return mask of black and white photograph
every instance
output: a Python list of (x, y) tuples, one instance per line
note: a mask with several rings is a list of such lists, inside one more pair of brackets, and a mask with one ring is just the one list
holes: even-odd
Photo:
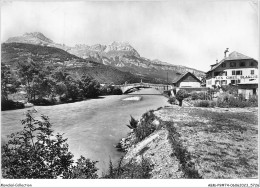
[(124, 1), (72, 0), (64, 1), (24, 0), (1, 0), (1, 172), (1, 187), (259, 187), (258, 138), (258, 94), (259, 72), (258, 68), (259, 54), (259, 0), (214, 0)]

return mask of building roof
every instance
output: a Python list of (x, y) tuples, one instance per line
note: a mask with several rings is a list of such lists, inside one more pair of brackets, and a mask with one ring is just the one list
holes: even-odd
[(201, 80), (198, 79), (195, 75), (190, 72), (188, 72), (186, 73), (181, 75), (175, 78), (175, 79), (171, 82), (175, 84), (176, 83), (181, 81), (186, 77), (189, 75), (190, 75), (200, 82), (201, 84)]
[(212, 69), (207, 72), (209, 72), (213, 71), (215, 69), (223, 63), (223, 62), (231, 60), (237, 60), (241, 59), (239, 60), (246, 59), (254, 59), (250, 57), (242, 54), (238, 52), (234, 51), (233, 52), (229, 54), (229, 56), (223, 59), (218, 63), (216, 64), (212, 64), (214, 65), (210, 68)]
[(238, 52), (234, 51), (235, 52), (230, 53), (228, 57), (225, 58), (225, 60), (231, 60), (246, 59), (254, 59), (250, 57), (249, 57)]

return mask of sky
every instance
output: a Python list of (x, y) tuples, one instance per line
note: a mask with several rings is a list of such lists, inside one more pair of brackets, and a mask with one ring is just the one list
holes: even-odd
[(223, 58), (225, 49), (229, 48), (230, 53), (236, 51), (253, 58), (259, 60), (258, 15), (256, 1), (246, 0), (172, 0), (170, 1), (57, 1), (39, 1), (35, 2), (25, 1), (7, 1), (1, 5), (1, 43), (6, 41), (10, 37), (22, 35), (27, 32), (40, 32), (55, 42), (73, 46), (76, 44), (85, 44), (89, 45), (100, 44), (108, 45), (115, 41), (123, 42), (124, 41), (129, 42), (139, 53), (143, 57), (150, 59), (157, 59), (171, 64), (187, 66), (193, 68), (204, 71), (210, 70), (210, 65)]

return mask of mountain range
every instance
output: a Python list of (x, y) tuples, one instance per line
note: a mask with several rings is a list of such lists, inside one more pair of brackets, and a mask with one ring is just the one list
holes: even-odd
[[(26, 54), (41, 48), (40, 47), (47, 49), (53, 48), (56, 53), (60, 54), (61, 58), (59, 61), (54, 61), (58, 64), (66, 64), (67, 67), (71, 69), (72, 68), (80, 67), (84, 65), (88, 62), (89, 66), (94, 64), (99, 66), (105, 65), (105, 67), (114, 67), (114, 70), (118, 70), (124, 73), (129, 73), (135, 77), (131, 80), (139, 79), (143, 79), (147, 81), (158, 83), (164, 83), (169, 82), (182, 74), (188, 72), (192, 72), (198, 77), (204, 76), (204, 72), (191, 68), (179, 65), (175, 65), (157, 60), (151, 60), (147, 58), (141, 57), (139, 53), (127, 42), (114, 42), (109, 45), (96, 44), (94, 45), (78, 44), (73, 47), (67, 46), (64, 44), (59, 44), (54, 42), (39, 32), (34, 32), (32, 33), (26, 33), (23, 35), (9, 38), (2, 46), (2, 60), (6, 61), (9, 52), (5, 53), (7, 46), (11, 44), (15, 44), (21, 47), (23, 43), (24, 44), (38, 46), (33, 49), (28, 50), (28, 45), (27, 47)], [(33, 53), (37, 56), (37, 51)]]

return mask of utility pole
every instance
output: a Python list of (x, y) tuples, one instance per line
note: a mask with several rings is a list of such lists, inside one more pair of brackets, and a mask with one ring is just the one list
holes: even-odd
[(168, 70), (167, 72), (167, 92), (168, 90)]

